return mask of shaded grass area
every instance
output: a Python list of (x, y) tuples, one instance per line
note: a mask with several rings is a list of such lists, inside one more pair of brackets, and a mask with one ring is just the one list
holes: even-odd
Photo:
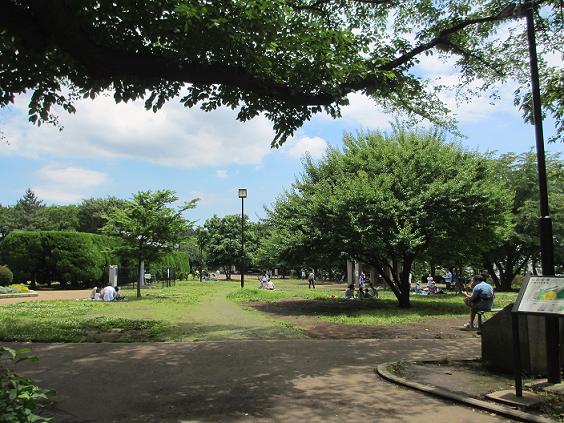
[(107, 303), (87, 300), (53, 301), (34, 301), (0, 306), (0, 339), (4, 341), (65, 342), (89, 342), (112, 341), (126, 342), (141, 341), (161, 341), (173, 338), (179, 323), (183, 321), (187, 308), (199, 303), (203, 297), (210, 295), (218, 290), (228, 290), (233, 288), (228, 286), (217, 287), (209, 284), (191, 283), (180, 283), (175, 287), (144, 290), (141, 298), (136, 298), (133, 290), (122, 290), (128, 301)]
[[(376, 326), (399, 325), (420, 322), (425, 319), (444, 318), (444, 319), (466, 317), (469, 313), (469, 309), (463, 302), (463, 296), (452, 293), (426, 296), (411, 295), (411, 308), (399, 308), (396, 298), (391, 291), (387, 290), (380, 291), (378, 299), (350, 300), (343, 299), (344, 283), (342, 289), (307, 289), (307, 282), (295, 280), (287, 280), (280, 284), (280, 290), (274, 291), (267, 291), (250, 288), (232, 292), (228, 297), (235, 301), (257, 303), (268, 303), (267, 308), (254, 304), (256, 309), (279, 315), (308, 316), (332, 323), (351, 325), (372, 325)], [(501, 308), (515, 301), (517, 293), (496, 293), (494, 307)], [(335, 288), (334, 284), (328, 288)]]

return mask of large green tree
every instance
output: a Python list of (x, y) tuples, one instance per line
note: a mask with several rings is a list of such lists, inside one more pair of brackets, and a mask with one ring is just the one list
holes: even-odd
[(343, 152), (332, 148), (318, 164), (310, 160), (305, 163), (305, 174), (284, 197), (278, 200), (272, 212), (275, 224), (283, 236), (292, 237), (285, 243), (291, 255), (307, 250), (309, 255), (317, 253), (325, 256), (331, 253), (334, 258), (345, 257), (358, 259), (375, 267), (393, 291), (402, 307), (409, 306), (409, 275), (413, 261), (420, 255), (432, 250), (452, 248), (449, 240), (463, 238), (467, 246), (479, 246), (504, 219), (508, 193), (493, 175), (493, 166), (478, 153), (466, 151), (456, 145), (446, 143), (440, 135), (434, 132), (418, 132), (397, 128), (392, 134), (374, 133), (363, 133), (345, 136)]
[[(224, 269), (227, 279), (231, 279), (231, 270), (234, 266), (240, 269), (241, 259), (241, 215), (227, 215), (223, 217), (214, 216), (205, 221), (204, 225), (205, 233), (205, 248), (208, 266), (211, 268), (221, 267)], [(258, 235), (255, 229), (255, 224), (249, 221), (248, 217), (244, 215), (245, 223), (245, 254), (243, 259), (245, 260), (245, 266), (247, 269), (254, 251), (258, 245)]]
[(77, 227), (79, 231), (83, 232), (100, 233), (102, 227), (106, 224), (107, 220), (105, 216), (115, 208), (119, 208), (125, 206), (127, 202), (126, 200), (111, 196), (104, 198), (91, 198), (83, 200), (77, 207), (78, 221)]
[(44, 208), (42, 212), (45, 218), (46, 223), (45, 224), (47, 230), (62, 231), (75, 231), (78, 227), (78, 207), (75, 205), (51, 205)]
[[(106, 234), (119, 237), (123, 243), (122, 252), (136, 259), (141, 270), (142, 263), (147, 260), (157, 260), (165, 253), (177, 249), (185, 236), (188, 229), (188, 223), (183, 216), (184, 211), (195, 207), (199, 200), (195, 199), (175, 209), (169, 206), (178, 200), (174, 192), (170, 190), (159, 190), (155, 191), (142, 191), (137, 193), (121, 208), (114, 208), (106, 215), (107, 222), (101, 230)], [(140, 283), (137, 283), (137, 296), (141, 298)]]
[(45, 207), (45, 203), (37, 197), (33, 191), (28, 188), (22, 198), (18, 200), (16, 204), (11, 209), (7, 214), (8, 219), (7, 220), (9, 230), (19, 229), (24, 230), (39, 230), (46, 229), (47, 225), (47, 217), (44, 212)]
[[(506, 184), (512, 193), (510, 204), (511, 208), (510, 223), (499, 231), (500, 236), (492, 241), (482, 253), (482, 260), (497, 288), (504, 290), (510, 290), (513, 279), (518, 274), (523, 273), (530, 263), (535, 273), (540, 259), (540, 247), (538, 233), (539, 200), (536, 155), (531, 152), (517, 155), (512, 153), (501, 156), (497, 161), (497, 174), (500, 178), (500, 182)], [(564, 249), (564, 164), (558, 155), (547, 155), (546, 160), (549, 194), (549, 202), (553, 224), (555, 256), (555, 264), (559, 267), (563, 266)]]
[[(364, 92), (388, 110), (398, 110), (450, 127), (446, 106), (435, 96), (442, 87), (420, 78), (415, 68), (421, 55), (434, 54), (444, 58), (455, 58), (460, 77), (459, 92), (462, 96), (489, 89), (508, 80), (516, 79), (520, 86), (514, 98), (526, 117), (530, 116), (524, 6), (509, 0), (437, 0), (217, 0), (213, 2), (198, 0), (126, 0), (118, 2), (106, 0), (53, 0), (46, 2), (27, 0), (0, 0), (0, 106), (7, 106), (19, 92), (32, 91), (28, 117), (34, 123), (57, 122), (50, 109), (55, 105), (74, 113), (76, 99), (82, 97), (94, 98), (105, 92), (112, 92), (117, 102), (143, 98), (147, 109), (156, 111), (175, 96), (187, 107), (198, 105), (207, 111), (222, 105), (239, 108), (238, 119), (243, 121), (263, 113), (273, 122), (276, 133), (274, 145), (280, 144), (314, 114), (324, 110), (335, 118), (350, 92)], [(523, 2), (535, 8), (545, 109), (556, 117), (558, 127), (562, 130), (562, 65), (550, 66), (541, 56), (552, 53), (560, 54), (562, 43), (562, 23), (561, 4), (556, 0), (532, 0)]]

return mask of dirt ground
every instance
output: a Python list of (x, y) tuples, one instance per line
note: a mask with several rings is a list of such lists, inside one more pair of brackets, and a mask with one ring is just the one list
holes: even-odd
[(0, 299), (0, 305), (8, 304), (12, 304), (21, 302), (36, 301), (63, 300), (77, 299), (81, 299), (89, 297), (91, 290), (87, 288), (87, 290), (37, 290), (38, 296), (34, 297), (8, 298), (4, 298)]
[[(327, 339), (439, 339), (474, 338), (478, 336), (475, 331), (468, 331), (462, 327), (468, 318), (444, 319), (437, 318), (429, 319), (424, 319), (420, 322), (407, 325), (379, 326), (357, 325), (341, 325), (323, 321), (311, 316), (319, 312), (337, 312), (339, 307), (351, 308), (349, 303), (321, 303), (317, 301), (297, 300), (287, 300), (271, 303), (256, 302), (245, 304), (248, 306), (277, 318), (285, 320), (303, 330), (306, 335), (312, 338)], [(306, 309), (309, 315), (303, 314)]]

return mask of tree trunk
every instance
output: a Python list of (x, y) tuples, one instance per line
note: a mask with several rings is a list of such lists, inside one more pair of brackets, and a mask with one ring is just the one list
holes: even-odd
[[(398, 275), (399, 262), (396, 258), (392, 259), (392, 263), (377, 264), (376, 266), (382, 275), (385, 281), (393, 292), (398, 301), (398, 306), (401, 308), (410, 308), (410, 296), (409, 275), (413, 259), (409, 257), (407, 258), (404, 257), (402, 262), (403, 266), (402, 273)], [(387, 268), (391, 271), (391, 278), (388, 277)]]
[(536, 276), (538, 275), (537, 268), (537, 264), (538, 260), (536, 255), (533, 255), (531, 259), (532, 269), (532, 273), (535, 277)]
[(141, 298), (141, 285), (143, 281), (144, 277), (144, 261), (140, 259), (138, 263), (139, 263), (139, 268), (138, 266), (139, 271), (139, 275), (137, 285), (137, 298)]
[(499, 278), (496, 273), (492, 263), (487, 262), (489, 261), (484, 261), (484, 268), (487, 269), (489, 275), (494, 283), (495, 288), (499, 290), (501, 289), (501, 284)]
[(405, 292), (400, 292), (399, 295), (396, 295), (398, 300), (398, 304), (400, 308), (410, 308), (411, 304), (410, 303), (410, 295), (409, 291)]

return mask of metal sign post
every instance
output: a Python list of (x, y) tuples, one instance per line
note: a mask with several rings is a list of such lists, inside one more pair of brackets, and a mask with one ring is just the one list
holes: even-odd
[[(560, 383), (560, 363), (559, 318), (564, 317), (564, 277), (548, 276), (532, 276), (528, 275), (524, 280), (516, 301), (512, 309), (512, 323), (516, 397), (522, 397), (522, 380), (521, 355), (519, 335), (519, 314), (525, 314), (543, 316), (546, 320), (546, 351), (548, 383)], [(551, 325), (555, 327), (548, 330)]]

